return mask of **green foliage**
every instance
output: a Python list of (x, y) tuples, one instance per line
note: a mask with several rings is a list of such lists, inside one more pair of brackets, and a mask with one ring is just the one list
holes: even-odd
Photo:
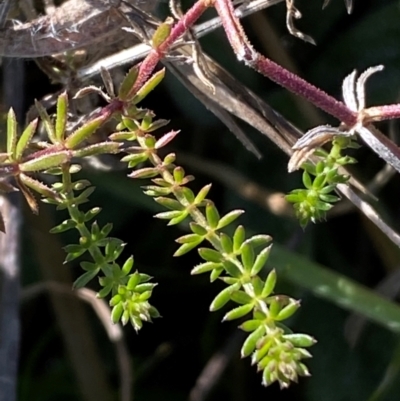
[[(86, 156), (124, 151), (127, 155), (120, 159), (134, 169), (129, 176), (134, 179), (151, 179), (153, 184), (144, 187), (144, 192), (168, 210), (154, 216), (168, 221), (168, 225), (176, 225), (189, 218), (191, 233), (180, 237), (175, 241), (180, 245), (174, 255), (181, 256), (205, 243), (211, 245), (198, 248), (198, 253), (204, 261), (192, 270), (192, 274), (209, 273), (211, 282), (219, 279), (227, 285), (211, 302), (210, 311), (218, 311), (231, 301), (237, 305), (225, 313), (223, 321), (242, 319), (241, 329), (249, 333), (242, 347), (241, 357), (251, 356), (252, 361), (262, 373), (264, 386), (276, 382), (286, 388), (300, 376), (310, 375), (302, 360), (311, 356), (305, 348), (313, 344), (314, 340), (306, 334), (293, 334), (281, 322), (291, 317), (299, 307), (299, 302), (284, 295), (275, 295), (276, 273), (272, 270), (264, 280), (261, 276), (271, 250), (271, 237), (267, 235), (256, 235), (246, 238), (245, 227), (238, 225), (231, 236), (222, 230), (233, 224), (243, 211), (235, 210), (221, 216), (215, 204), (207, 198), (211, 185), (204, 186), (196, 195), (187, 185), (195, 178), (186, 174), (183, 168), (175, 164), (175, 155), (170, 153), (162, 157), (157, 153), (178, 135), (174, 130), (158, 139), (151, 133), (166, 124), (166, 120), (155, 120), (152, 111), (137, 108), (136, 103), (144, 98), (160, 81), (164, 74), (163, 70), (153, 75), (137, 93), (131, 94), (129, 89), (134, 83), (137, 76), (136, 70), (132, 69), (120, 86), (119, 96), (115, 98), (110, 76), (103, 70), (108, 95), (92, 87), (81, 90), (78, 97), (94, 91), (100, 94), (110, 103), (103, 110), (72, 132), (67, 134), (68, 97), (65, 93), (59, 95), (54, 123), (40, 102), (36, 105), (48, 138), (48, 142), (40, 142), (41, 150), (30, 153), (29, 146), (37, 121), (31, 122), (18, 141), (15, 116), (11, 109), (8, 118), (7, 154), (4, 165), (15, 178), (32, 208), (37, 211), (36, 202), (27, 186), (40, 194), (44, 201), (68, 212), (69, 218), (52, 229), (54, 234), (74, 229), (80, 234), (77, 243), (67, 245), (65, 263), (84, 257), (80, 264), (84, 272), (74, 283), (74, 288), (82, 288), (97, 276), (101, 287), (97, 297), (110, 297), (111, 322), (131, 323), (136, 331), (159, 315), (157, 309), (149, 303), (155, 285), (149, 275), (133, 271), (134, 260), (132, 256), (119, 263), (125, 244), (120, 239), (110, 236), (112, 225), (108, 223), (102, 227), (94, 220), (100, 211), (98, 207), (82, 210), (95, 189), (87, 179), (73, 180), (74, 175), (82, 168), (74, 161)], [(119, 120), (117, 130), (104, 142), (87, 145), (87, 141), (111, 116)], [(57, 179), (49, 188), (29, 174), (40, 171)], [(151, 166), (142, 166), (146, 162)]]
[(340, 167), (350, 164), (356, 163), (355, 159), (351, 157), (342, 155), (342, 151), (348, 148), (354, 148), (359, 146), (349, 137), (337, 136), (332, 142), (332, 146), (329, 153), (321, 149), (316, 150), (314, 154), (320, 159), (315, 163), (310, 161), (305, 162), (300, 166), (303, 170), (302, 180), (305, 188), (292, 190), (285, 198), (293, 204), (296, 216), (299, 220), (300, 224), (304, 229), (311, 220), (314, 223), (324, 219), (327, 213), (340, 198), (334, 194), (337, 184), (346, 183), (349, 178), (340, 171)]

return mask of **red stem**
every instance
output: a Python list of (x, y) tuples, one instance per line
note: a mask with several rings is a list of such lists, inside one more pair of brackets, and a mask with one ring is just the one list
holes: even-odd
[(205, 0), (198, 0), (173, 27), (169, 36), (157, 49), (153, 49), (143, 61), (140, 66), (139, 70), (138, 77), (129, 95), (136, 93), (148, 79), (154, 70), (158, 62), (163, 58), (178, 39), (188, 31), (211, 4)]
[(215, 7), (220, 17), (228, 39), (238, 59), (273, 81), (294, 93), (305, 98), (315, 105), (336, 118), (350, 127), (356, 124), (357, 120), (357, 114), (348, 109), (345, 104), (341, 102), (284, 68), (256, 52), (248, 41), (239, 20), (235, 15), (233, 6), (231, 0), (215, 0)]

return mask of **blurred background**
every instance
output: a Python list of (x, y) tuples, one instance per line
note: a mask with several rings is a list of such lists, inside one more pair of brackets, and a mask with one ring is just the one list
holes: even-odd
[[(79, 401), (105, 401), (121, 399), (121, 376), (131, 387), (134, 401), (222, 400), (237, 401), (268, 399), (302, 401), (399, 400), (400, 336), (386, 325), (363, 319), (351, 312), (358, 308), (350, 303), (345, 310), (338, 306), (344, 299), (327, 300), (307, 285), (309, 270), (304, 268), (304, 278), (293, 280), (289, 274), (278, 276), (277, 291), (302, 300), (302, 306), (288, 324), (294, 332), (304, 332), (312, 335), (319, 341), (311, 350), (314, 358), (306, 362), (312, 375), (282, 392), (276, 385), (263, 389), (260, 377), (247, 359), (240, 360), (240, 348), (244, 338), (237, 328), (237, 322), (221, 323), (224, 310), (209, 314), (208, 305), (223, 286), (218, 282), (211, 285), (207, 276), (191, 277), (190, 270), (201, 260), (195, 251), (177, 259), (172, 256), (177, 247), (174, 239), (186, 233), (187, 225), (167, 227), (164, 222), (153, 218), (154, 213), (162, 210), (153, 200), (142, 193), (140, 186), (147, 183), (127, 179), (127, 171), (103, 172), (88, 168), (82, 174), (97, 187), (90, 206), (100, 206), (99, 223), (114, 223), (113, 235), (128, 243), (123, 256), (134, 255), (136, 269), (153, 276), (158, 285), (151, 300), (163, 316), (136, 334), (131, 327), (123, 328), (124, 343), (111, 341), (91, 306), (68, 293), (72, 282), (81, 273), (78, 263), (62, 264), (65, 257), (62, 247), (77, 240), (74, 232), (56, 236), (48, 234), (50, 228), (61, 222), (64, 216), (42, 203), (39, 216), (33, 216), (25, 207), (22, 232), (21, 305), (21, 343), (18, 382), (18, 401), (74, 400)], [(249, 233), (269, 233), (280, 246), (278, 252), (302, 256), (298, 269), (308, 263), (317, 269), (328, 268), (339, 281), (343, 275), (366, 287), (371, 295), (378, 290), (391, 298), (394, 305), (400, 288), (400, 251), (356, 209), (343, 201), (325, 222), (309, 226), (303, 231), (284, 202), (283, 194), (301, 186), (301, 172), (287, 174), (287, 157), (276, 145), (249, 126), (242, 127), (263, 155), (261, 161), (252, 154), (199, 102), (168, 71), (166, 79), (146, 100), (144, 106), (152, 109), (158, 117), (172, 120), (168, 128), (182, 131), (167, 150), (177, 153), (177, 162), (196, 177), (194, 189), (213, 182), (211, 196), (222, 214), (236, 208), (247, 211), (240, 221)], [(301, 41), (287, 33), (285, 4), (279, 4), (245, 19), (244, 24), (250, 40), (259, 51), (336, 97), (341, 98), (341, 82), (354, 69), (361, 71), (382, 63), (386, 69), (372, 78), (367, 85), (367, 105), (399, 102), (400, 74), (400, 0), (355, 0), (353, 14), (347, 15), (343, 0), (334, 0), (322, 11), (322, 0), (295, 0), (304, 17), (295, 26), (316, 40), (316, 47)], [(200, 41), (204, 50), (287, 119), (303, 130), (336, 121), (236, 61), (221, 29)], [(400, 177), (386, 172), (387, 182), (375, 194), (380, 200), (374, 205), (395, 230), (400, 228)], [(24, 111), (37, 99), (57, 90), (34, 62), (25, 60)], [(367, 185), (385, 165), (365, 146), (352, 154), (360, 162), (352, 168), (355, 177)], [(379, 124), (379, 128), (398, 142), (400, 124), (396, 122)], [(49, 291), (44, 282), (61, 282), (58, 290)], [(89, 287), (95, 291), (99, 288), (94, 281)]]

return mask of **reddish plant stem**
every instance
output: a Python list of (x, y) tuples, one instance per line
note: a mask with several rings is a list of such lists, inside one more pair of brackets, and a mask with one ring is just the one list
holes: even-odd
[(347, 108), (345, 104), (339, 101), (306, 81), (256, 52), (248, 41), (239, 20), (235, 15), (233, 6), (231, 0), (215, 0), (215, 6), (221, 20), (228, 39), (238, 59), (273, 81), (294, 93), (305, 98), (316, 106), (335, 117), (342, 122), (351, 127), (357, 123), (357, 114)]
[(148, 79), (154, 70), (157, 64), (166, 54), (178, 39), (188, 31), (200, 17), (210, 5), (210, 2), (205, 0), (198, 0), (173, 27), (170, 34), (164, 42), (156, 48), (153, 49), (143, 61), (140, 65), (138, 77), (129, 94), (129, 96), (137, 92)]

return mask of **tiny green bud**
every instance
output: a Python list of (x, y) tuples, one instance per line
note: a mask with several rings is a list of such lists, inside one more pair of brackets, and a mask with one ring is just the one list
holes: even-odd
[(129, 280), (128, 279), (127, 289), (131, 291), (135, 289), (135, 287), (139, 284), (140, 278), (140, 276), (138, 272), (136, 271), (135, 273), (131, 274)]

